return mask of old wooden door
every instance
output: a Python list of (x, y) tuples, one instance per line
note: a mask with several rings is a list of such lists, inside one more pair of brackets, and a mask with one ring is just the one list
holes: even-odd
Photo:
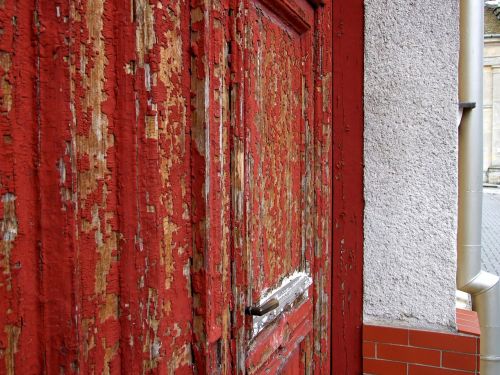
[(237, 324), (236, 368), (241, 372), (304, 373), (311, 369), (311, 333), (313, 325), (312, 285), (313, 281), (313, 251), (316, 235), (314, 219), (315, 215), (314, 176), (315, 167), (314, 74), (315, 52), (314, 25), (316, 4), (303, 0), (242, 0), (234, 2), (231, 47), (231, 68), (234, 77), (231, 87), (231, 117), (233, 128), (232, 158), (233, 232), (234, 261), (237, 269), (233, 287), (237, 314), (246, 311)]
[[(64, 1), (0, 0), (0, 303), (0, 374), (76, 373), (85, 374), (191, 374), (278, 373), (329, 373), (331, 244), (332, 130), (331, 0), (320, 6), (311, 0), (79, 0)], [(276, 298), (275, 308), (259, 317), (245, 314), (247, 306), (252, 313)]]

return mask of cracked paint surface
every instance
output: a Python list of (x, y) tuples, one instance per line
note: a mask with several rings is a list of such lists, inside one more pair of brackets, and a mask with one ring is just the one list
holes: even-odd
[[(272, 373), (312, 370), (312, 361), (329, 339), (321, 335), (328, 323), (328, 255), (330, 174), (330, 142), (329, 96), (331, 77), (323, 73), (331, 65), (321, 65), (318, 45), (329, 46), (313, 30), (327, 30), (330, 5), (316, 9), (306, 1), (194, 0), (72, 0), (66, 1), (0, 0), (0, 373), (119, 374), (187, 374), (257, 372), (266, 367)], [(271, 330), (249, 343), (251, 327), (243, 309), (297, 268), (313, 275), (312, 298), (290, 312)], [(272, 349), (260, 351), (270, 341)], [(274, 8), (277, 3), (291, 6)]]
[[(329, 373), (329, 341), (328, 332), (330, 312), (328, 293), (330, 278), (330, 237), (331, 151), (331, 110), (324, 103), (330, 100), (331, 85), (326, 74), (331, 67), (331, 60), (323, 57), (330, 47), (327, 43), (330, 12), (330, 5), (316, 10), (307, 2), (264, 1), (235, 1), (234, 41), (231, 67), (234, 72), (232, 108), (234, 112), (232, 166), (233, 196), (233, 241), (236, 272), (233, 290), (235, 305), (234, 317), (237, 342), (235, 356), (237, 370), (242, 373), (279, 372)], [(240, 313), (242, 307), (257, 303), (267, 291), (272, 290), (286, 277), (298, 270), (312, 275), (313, 283), (309, 299), (306, 294), (296, 300), (293, 307), (274, 320), (255, 337), (249, 335), (252, 319)]]
[(310, 175), (306, 171), (306, 158), (307, 136), (311, 112), (310, 85), (306, 80), (311, 77), (310, 64), (312, 48), (308, 50), (299, 42), (297, 34), (272, 21), (261, 8), (251, 7), (248, 23), (246, 46), (256, 52), (249, 54), (248, 67), (251, 73), (248, 82), (249, 90), (255, 94), (245, 98), (244, 105), (250, 107), (247, 113), (247, 119), (249, 126), (247, 138), (247, 170), (250, 199), (248, 203), (249, 229), (247, 236), (251, 239), (249, 251), (254, 255), (251, 260), (252, 266), (252, 275), (253, 299), (258, 300), (263, 290), (275, 286), (280, 279), (290, 274), (301, 265), (304, 247), (311, 244), (303, 242), (303, 213)]
[[(37, 240), (39, 232), (37, 210), (38, 206), (37, 177), (33, 172), (37, 164), (37, 138), (35, 109), (36, 101), (33, 94), (37, 86), (35, 53), (33, 49), (35, 42), (33, 26), (35, 8), (32, 1), (1, 1), (0, 6), (0, 201), (0, 374), (36, 373), (42, 364), (41, 345), (41, 331), (37, 328), (41, 325), (39, 264), (40, 254)], [(33, 353), (28, 361), (26, 353)]]
[[(189, 26), (189, 2), (92, 0), (60, 2), (8, 1), (0, 3), (2, 30), (0, 49), (0, 143), (0, 218), (2, 238), (0, 256), (0, 373), (15, 373), (189, 373), (193, 371), (191, 288), (191, 226)], [(25, 352), (36, 353), (26, 362), (22, 357)]]
[(229, 0), (193, 0), (191, 14), (192, 128), (193, 214), (193, 263), (192, 274), (193, 286), (194, 338), (193, 347), (198, 370), (204, 373), (217, 372), (228, 374), (232, 372), (231, 322), (230, 311), (231, 307), (230, 222), (230, 191), (229, 88)]

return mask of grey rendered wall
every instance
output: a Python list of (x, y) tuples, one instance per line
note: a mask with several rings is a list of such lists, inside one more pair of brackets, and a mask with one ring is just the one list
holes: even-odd
[(440, 329), (451, 329), (455, 327), (455, 309), (457, 182), (457, 113), (459, 30), (458, 0), (440, 1), (428, 0), (366, 0), (365, 49), (365, 215), (364, 316), (365, 323), (383, 323)]

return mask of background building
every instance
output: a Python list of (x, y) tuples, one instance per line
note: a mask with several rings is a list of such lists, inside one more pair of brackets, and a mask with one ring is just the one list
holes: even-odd
[(484, 182), (494, 184), (500, 184), (500, 21), (496, 16), (493, 8), (485, 7), (484, 68), (484, 136), (483, 143), (484, 151), (483, 162)]

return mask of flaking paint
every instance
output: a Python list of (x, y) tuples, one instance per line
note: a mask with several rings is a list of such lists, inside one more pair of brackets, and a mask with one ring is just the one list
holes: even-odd
[[(15, 238), (2, 245), (2, 252), (11, 254), (0, 259), (8, 279), (23, 280), (13, 293), (1, 289), (7, 305), (2, 307), (0, 356), (2, 365), (21, 373), (49, 372), (117, 373), (128, 367), (132, 373), (187, 371), (192, 368), (191, 342), (191, 289), (189, 267), (191, 252), (190, 230), (189, 115), (189, 71), (186, 64), (189, 41), (189, 3), (179, 1), (174, 8), (169, 2), (124, 2), (89, 0), (54, 4), (6, 1), (0, 15), (10, 28), (3, 36), (0, 59), (2, 100), (2, 145), (2, 196), (15, 193), (22, 216), (18, 221), (22, 237), (30, 239), (31, 245)], [(2, 223), (11, 223), (14, 204), (2, 205)], [(22, 273), (28, 272), (32, 280), (29, 284), (12, 269), (17, 263)], [(17, 356), (30, 348), (35, 354), (32, 360), (23, 361)], [(19, 311), (19, 302), (18, 291), (32, 307)], [(24, 131), (14, 126), (24, 119)], [(13, 62), (14, 41), (19, 49)], [(13, 76), (20, 80), (15, 86)], [(21, 330), (20, 319), (25, 322)]]
[[(313, 12), (306, 2), (300, 2), (299, 12), (291, 11), (284, 2), (234, 1), (234, 20), (231, 27), (232, 43), (231, 65), (232, 75), (232, 178), (233, 184), (232, 207), (234, 272), (233, 296), (235, 306), (234, 317), (236, 336), (235, 361), (239, 372), (279, 371), (296, 348), (300, 348), (300, 372), (329, 372), (328, 334), (330, 312), (327, 288), (330, 280), (330, 249), (328, 236), (330, 228), (331, 160), (331, 107), (322, 113), (323, 94), (330, 99), (330, 84), (326, 75), (331, 67), (328, 42), (331, 12), (330, 4)], [(274, 325), (248, 343), (248, 324), (250, 319), (241, 314), (242, 307), (255, 304), (267, 287), (271, 287), (291, 269), (300, 267), (313, 274), (314, 284), (310, 299), (295, 313), (281, 317)], [(276, 215), (287, 213), (286, 200), (292, 201), (288, 212), (298, 214), (299, 220), (291, 220), (284, 224), (273, 221)], [(277, 337), (287, 337), (293, 331), (298, 335), (275, 346)], [(287, 128), (291, 116), (299, 120), (300, 128)], [(279, 12), (281, 18), (270, 15), (269, 10), (262, 9), (263, 4)], [(316, 28), (322, 32), (307, 33), (308, 28)], [(312, 314), (304, 322), (302, 314)], [(287, 163), (294, 166), (287, 174)], [(313, 347), (319, 350), (309, 352)], [(328, 58), (322, 59), (324, 53)]]
[[(0, 220), (1, 224), (0, 285), (0, 373), (234, 373), (234, 366), (245, 366), (245, 320), (243, 312), (248, 296), (274, 284), (299, 262), (298, 254), (304, 254), (304, 266), (314, 273), (314, 302), (304, 304), (299, 313), (314, 314), (314, 324), (289, 314), (274, 335), (289, 338), (282, 345), (304, 369), (312, 369), (311, 343), (327, 340), (322, 334), (329, 323), (328, 297), (318, 289), (328, 284), (328, 262), (321, 270), (313, 265), (328, 258), (328, 216), (330, 133), (328, 108), (321, 113), (308, 103), (329, 100), (328, 62), (320, 66), (320, 49), (312, 49), (303, 62), (287, 44), (272, 43), (287, 38), (270, 35), (282, 32), (261, 22), (270, 44), (260, 47), (266, 82), (260, 82), (260, 105), (270, 118), (256, 123), (262, 133), (281, 145), (276, 152), (269, 145), (249, 156), (238, 117), (243, 115), (236, 99), (245, 75), (251, 74), (250, 66), (238, 66), (242, 44), (250, 38), (257, 44), (258, 32), (248, 36), (238, 18), (250, 2), (231, 0), (151, 1), (77, 0), (49, 2), (2, 0), (0, 6), (3, 33), (0, 38)], [(268, 191), (263, 193), (264, 216), (263, 229), (272, 246), (260, 263), (238, 264), (233, 253), (241, 251), (248, 232), (242, 227), (246, 160), (258, 161), (258, 152), (270, 154), (270, 174), (262, 176)], [(288, 215), (305, 222), (298, 234), (291, 230), (300, 226), (292, 220), (285, 236), (272, 239), (278, 222), (272, 211), (289, 200)], [(294, 117), (307, 119), (306, 139), (322, 140), (313, 146), (280, 129), (290, 109)], [(280, 175), (280, 161), (287, 149), (305, 153), (303, 160), (324, 160), (319, 164), (302, 166), (306, 176), (302, 179), (292, 171), (301, 158), (290, 156), (288, 169)], [(312, 27), (328, 32), (330, 5), (317, 11)], [(275, 59), (286, 69), (311, 71), (311, 75), (294, 82), (272, 64)], [(269, 354), (255, 354), (256, 366), (278, 371), (286, 362), (272, 362)], [(240, 277), (261, 267), (260, 284), (254, 290)], [(311, 36), (308, 42), (330, 48), (320, 36)], [(326, 354), (314, 353), (324, 357), (317, 366), (327, 373)], [(279, 179), (285, 181), (286, 191), (272, 189)], [(283, 260), (277, 249), (282, 245), (290, 248)], [(305, 201), (290, 199), (303, 190)], [(317, 207), (302, 214), (303, 204)], [(309, 354), (296, 354), (299, 346)]]

